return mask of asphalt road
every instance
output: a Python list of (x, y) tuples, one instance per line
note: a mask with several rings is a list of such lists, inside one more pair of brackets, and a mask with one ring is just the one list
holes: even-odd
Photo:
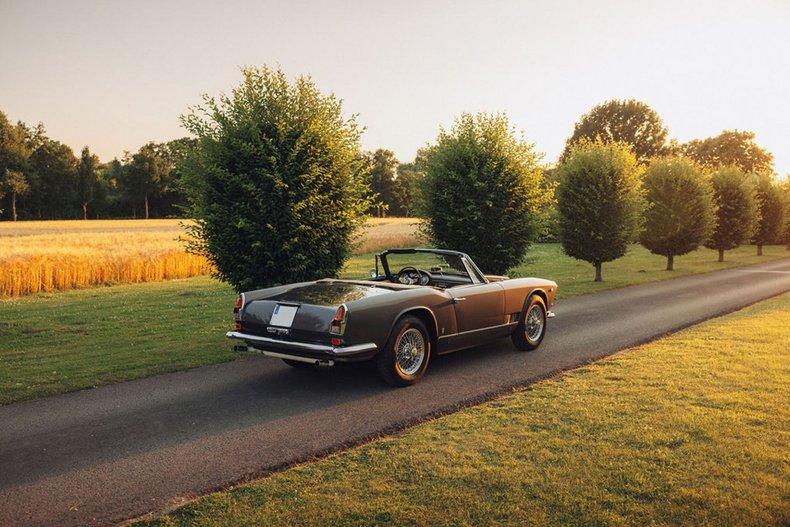
[(542, 347), (534, 353), (518, 353), (507, 341), (446, 356), (433, 361), (424, 381), (413, 387), (395, 390), (381, 384), (369, 367), (356, 366), (313, 372), (295, 371), (276, 360), (258, 357), (38, 400), (0, 407), (0, 525), (77, 525), (108, 524), (173, 506), (187, 498), (348, 445), (611, 354), (616, 351), (790, 290), (790, 259), (737, 270), (728, 270), (578, 297), (559, 302)]

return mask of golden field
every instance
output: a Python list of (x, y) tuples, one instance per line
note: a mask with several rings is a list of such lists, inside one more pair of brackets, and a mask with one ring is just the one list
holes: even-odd
[[(138, 283), (190, 277), (208, 274), (212, 268), (204, 258), (185, 252), (184, 244), (185, 233), (182, 220), (96, 220), (9, 222), (0, 223), (0, 297), (16, 297), (30, 294), (121, 283)], [(404, 246), (417, 244), (416, 227), (419, 220), (404, 218), (371, 219), (355, 243), (357, 253), (376, 251), (388, 246)]]

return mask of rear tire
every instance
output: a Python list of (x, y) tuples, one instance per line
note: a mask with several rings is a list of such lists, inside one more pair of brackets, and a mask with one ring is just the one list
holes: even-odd
[(531, 351), (538, 348), (544, 337), (546, 332), (547, 309), (544, 300), (538, 295), (531, 295), (520, 317), (519, 322), (515, 330), (511, 336), (511, 339), (516, 348), (521, 351)]
[(431, 343), (427, 329), (424, 324), (419, 318), (412, 316), (405, 316), (397, 321), (385, 346), (376, 356), (376, 366), (381, 377), (389, 384), (395, 386), (408, 386), (414, 384), (420, 380), (427, 369), (431, 351)]

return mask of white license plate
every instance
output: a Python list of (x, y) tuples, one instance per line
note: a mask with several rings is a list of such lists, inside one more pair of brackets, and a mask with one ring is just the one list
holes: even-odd
[(293, 321), (298, 308), (298, 306), (294, 306), (277, 304), (274, 309), (270, 322), (270, 325), (282, 327), (291, 327)]

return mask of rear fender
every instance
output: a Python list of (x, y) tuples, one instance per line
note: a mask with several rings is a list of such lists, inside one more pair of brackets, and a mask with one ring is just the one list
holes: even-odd
[(395, 325), (402, 317), (411, 315), (419, 318), (425, 325), (427, 329), (428, 329), (432, 354), (436, 347), (438, 340), (438, 324), (435, 315), (432, 310), (425, 306), (414, 306), (402, 310), (394, 319), (391, 324), (387, 339), (391, 336)]

